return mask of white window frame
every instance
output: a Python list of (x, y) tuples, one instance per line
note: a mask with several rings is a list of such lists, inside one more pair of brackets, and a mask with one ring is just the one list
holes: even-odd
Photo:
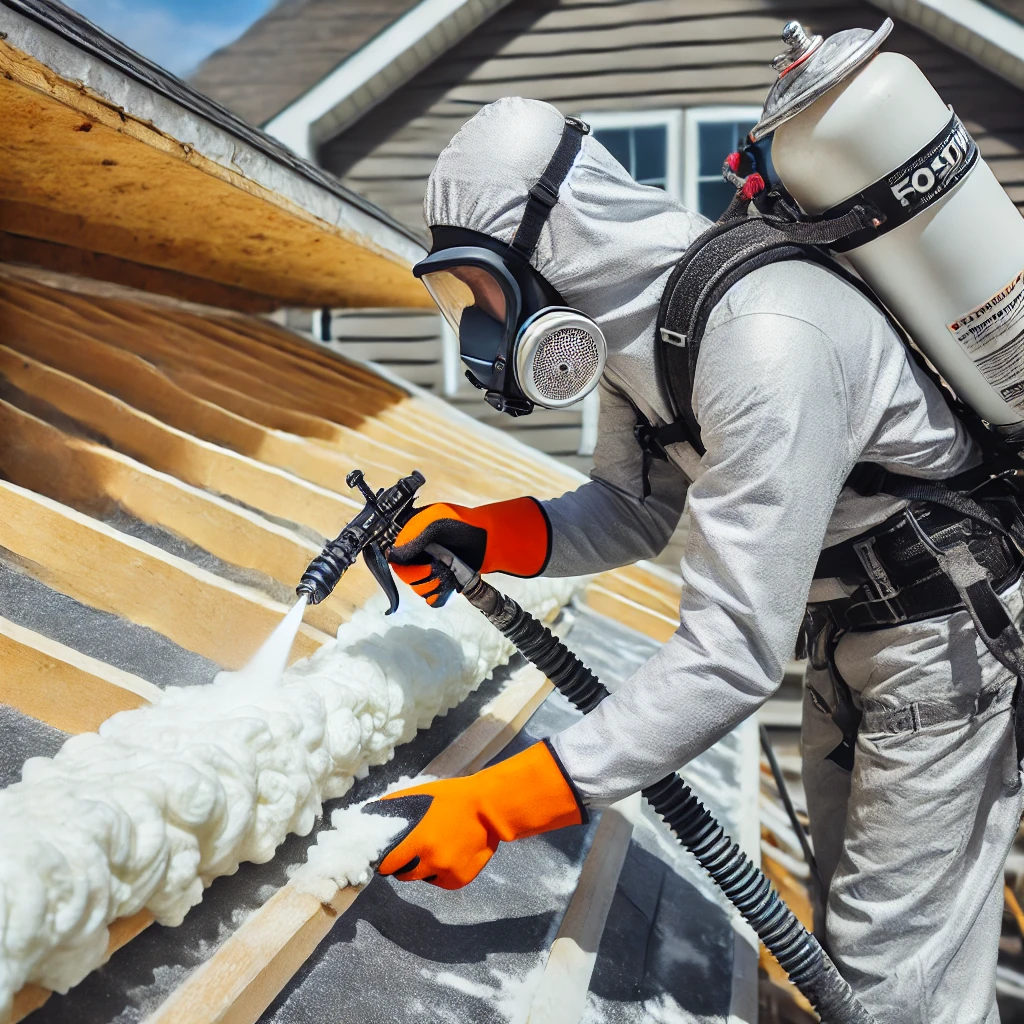
[(615, 112), (603, 111), (579, 114), (580, 118), (596, 130), (621, 128), (666, 127), (666, 192), (679, 200), (682, 193), (683, 110), (679, 109), (654, 109)]
[[(761, 119), (762, 107), (747, 105), (745, 106), (712, 106), (687, 108), (684, 117), (684, 150), (682, 188), (681, 198), (684, 205), (692, 210), (697, 211), (699, 202), (699, 125), (706, 123), (741, 121), (749, 120), (755, 123)], [(723, 160), (726, 154), (722, 154)]]

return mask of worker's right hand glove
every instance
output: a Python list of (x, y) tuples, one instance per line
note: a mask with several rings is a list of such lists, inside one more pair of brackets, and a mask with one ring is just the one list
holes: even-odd
[(429, 505), (415, 512), (400, 532), (388, 557), (397, 575), (433, 606), (443, 606), (455, 589), (451, 571), (426, 552), (427, 545), (436, 544), (444, 547), (472, 569), (481, 573), (502, 572), (519, 577), (534, 577), (542, 572), (550, 555), (550, 527), (540, 502), (530, 496), (473, 508), (443, 503)]
[(511, 841), (589, 820), (574, 787), (546, 740), (473, 775), (437, 781), (396, 792), (364, 806), (364, 812), (408, 819), (409, 825), (382, 858), (377, 872), (405, 881), (423, 880), (446, 889), (458, 889), (472, 881), (489, 861), (501, 841)]

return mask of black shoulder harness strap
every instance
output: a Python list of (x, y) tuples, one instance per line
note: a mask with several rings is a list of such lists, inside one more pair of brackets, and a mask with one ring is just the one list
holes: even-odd
[(583, 136), (589, 134), (590, 126), (576, 118), (566, 117), (558, 146), (541, 176), (530, 190), (523, 215), (510, 247), (527, 260), (531, 258), (551, 209), (557, 204), (559, 191), (581, 148)]
[(843, 216), (827, 222), (789, 222), (766, 216), (727, 216), (707, 229), (689, 246), (667, 282), (657, 320), (655, 346), (659, 372), (667, 391), (676, 422), (654, 430), (655, 440), (661, 446), (685, 439), (701, 454), (705, 451), (692, 405), (693, 380), (701, 343), (711, 312), (728, 290), (746, 275), (765, 265), (799, 258), (825, 265), (863, 289), (859, 282), (835, 262), (822, 247), (868, 224), (871, 215), (865, 207), (856, 206)]

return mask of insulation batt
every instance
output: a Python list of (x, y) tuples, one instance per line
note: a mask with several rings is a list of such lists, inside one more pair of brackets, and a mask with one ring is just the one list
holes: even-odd
[[(0, 1022), (9, 1016), (14, 994), (28, 981), (65, 993), (105, 960), (110, 922), (148, 908), (162, 925), (178, 925), (215, 877), (235, 872), (242, 861), (267, 862), (289, 833), (309, 834), (325, 800), (340, 797), (373, 765), (389, 761), (395, 748), (462, 700), (512, 654), (511, 645), (460, 596), (441, 611), (433, 610), (407, 590), (398, 613), (385, 619), (382, 601), (373, 601), (340, 630), (337, 641), (283, 672), (266, 663), (265, 650), (241, 673), (222, 673), (210, 686), (170, 688), (158, 704), (114, 715), (95, 732), (71, 737), (54, 758), (32, 758), (25, 763), (21, 781), (0, 792)], [(502, 580), (498, 584), (535, 614), (545, 616), (570, 600), (581, 580)]]

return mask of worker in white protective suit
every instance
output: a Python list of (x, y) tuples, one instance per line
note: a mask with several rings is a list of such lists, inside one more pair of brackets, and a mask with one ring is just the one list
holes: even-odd
[[(637, 185), (601, 144), (545, 102), (506, 98), (481, 109), (443, 151), (429, 179), (424, 212), (433, 236), (432, 254), (417, 270), (459, 331), (466, 365), (493, 405), (523, 413), (530, 402), (510, 381), (506, 337), (539, 310), (568, 307), (595, 321), (608, 344), (592, 480), (555, 500), (518, 499), (474, 509), (428, 505), (404, 527), (391, 557), (397, 571), (432, 603), (443, 603), (451, 586), (426, 545), (439, 542), (479, 571), (558, 576), (596, 573), (660, 553), (689, 501), (690, 528), (682, 561), (681, 625), (668, 643), (595, 711), (556, 737), (469, 778), (433, 783), (398, 795), (429, 795), (429, 809), (380, 865), (383, 873), (455, 888), (475, 878), (500, 842), (586, 820), (586, 810), (629, 795), (684, 765), (756, 711), (775, 692), (796, 646), (806, 610), (849, 599), (851, 585), (822, 575), (819, 556), (878, 528), (879, 551), (899, 532), (905, 500), (858, 494), (844, 485), (856, 464), (869, 463), (923, 480), (949, 479), (979, 463), (977, 447), (876, 305), (834, 272), (801, 259), (764, 266), (732, 287), (710, 313), (693, 381), (693, 407), (706, 453), (681, 440), (645, 451), (641, 426), (657, 428), (672, 422), (654, 352), (656, 314), (672, 268), (708, 222), (661, 190)], [(843, 974), (878, 1022), (972, 1024), (999, 1020), (994, 998), (1004, 862), (1021, 818), (1021, 789), (1013, 721), (1015, 679), (984, 647), (966, 610), (843, 631), (834, 651), (812, 621), (812, 659), (803, 711), (803, 773), (814, 844), (827, 896), (823, 939)], [(1014, 618), (1021, 614), (1020, 557), (1004, 548), (983, 555)], [(536, 185), (569, 152), (554, 188)], [(844, 698), (861, 720), (854, 734), (843, 719)]]

